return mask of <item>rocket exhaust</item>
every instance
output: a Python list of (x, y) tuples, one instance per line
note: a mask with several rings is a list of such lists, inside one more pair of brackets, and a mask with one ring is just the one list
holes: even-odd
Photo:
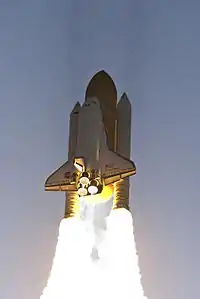
[(125, 209), (112, 210), (106, 221), (107, 229), (104, 235), (97, 252), (96, 248), (92, 246), (92, 236), (86, 230), (81, 220), (75, 217), (64, 218), (61, 222), (59, 232), (59, 236), (55, 255), (50, 275), (46, 286), (40, 299), (67, 299), (65, 298), (76, 299), (84, 298), (91, 299), (113, 299), (111, 298), (120, 299), (146, 299), (141, 283), (141, 277), (138, 263), (138, 259), (133, 232), (132, 218), (130, 212)]

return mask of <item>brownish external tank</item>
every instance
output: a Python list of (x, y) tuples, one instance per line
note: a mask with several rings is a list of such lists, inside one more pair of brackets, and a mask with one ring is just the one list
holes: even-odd
[[(117, 106), (117, 92), (116, 87), (111, 77), (104, 71), (100, 71), (91, 79), (86, 90), (85, 101), (89, 98), (94, 96), (99, 99), (103, 115), (103, 119), (107, 138), (107, 142), (109, 150), (115, 151), (126, 158), (130, 158), (131, 130), (131, 105), (126, 94), (123, 94)], [(114, 184), (114, 198), (113, 209), (122, 208), (129, 209), (129, 177)], [(78, 116), (80, 109), (80, 105), (78, 102), (73, 109), (70, 115), (69, 149), (68, 158), (72, 157), (76, 147), (76, 137), (78, 135), (73, 133), (77, 132), (78, 122)], [(65, 217), (73, 217), (79, 213), (79, 198), (76, 192), (66, 192)]]
[(100, 102), (101, 107), (103, 114), (103, 119), (105, 127), (105, 129), (107, 137), (107, 143), (109, 150), (115, 151), (116, 145), (116, 140), (115, 136), (117, 113), (117, 92), (116, 87), (111, 77), (104, 71), (100, 71), (95, 75), (93, 77), (89, 83), (86, 92), (85, 97), (85, 101), (87, 101), (87, 98), (93, 97), (97, 97)]

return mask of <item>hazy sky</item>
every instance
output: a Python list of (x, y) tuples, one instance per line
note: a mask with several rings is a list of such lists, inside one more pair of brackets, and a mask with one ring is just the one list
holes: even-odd
[(193, 0), (140, 0), (134, 1), (54, 0), (0, 0), (0, 131), (1, 135), (0, 150), (0, 197), (1, 201), (0, 218), (0, 297), (4, 299), (38, 299), (46, 282), (51, 266), (57, 240), (58, 228), (64, 209), (64, 195), (56, 193), (44, 193), (43, 186), (45, 178), (67, 158), (69, 113), (76, 101), (83, 101), (85, 89), (90, 78), (98, 70), (105, 69), (113, 78), (117, 86), (119, 95), (126, 90), (132, 103), (133, 116), (132, 123), (132, 157), (137, 165), (137, 175), (132, 180), (132, 208), (135, 219), (136, 235), (145, 292), (149, 299), (195, 299), (200, 297), (199, 283), (200, 271), (200, 198), (199, 194), (200, 142), (200, 2)]

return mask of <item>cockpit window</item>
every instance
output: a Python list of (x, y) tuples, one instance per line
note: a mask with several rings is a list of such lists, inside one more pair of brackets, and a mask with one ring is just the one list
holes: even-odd
[(90, 99), (89, 102), (88, 104), (88, 102), (84, 103), (84, 107), (88, 107), (92, 105), (90, 104), (96, 104), (98, 103), (94, 100)]

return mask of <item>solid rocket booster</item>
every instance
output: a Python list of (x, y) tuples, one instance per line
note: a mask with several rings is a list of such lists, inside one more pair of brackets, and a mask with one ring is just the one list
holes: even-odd
[[(103, 115), (103, 120), (107, 138), (107, 144), (109, 149), (118, 153), (126, 158), (130, 158), (131, 130), (131, 105), (126, 94), (123, 94), (118, 104), (117, 103), (117, 91), (114, 83), (111, 77), (104, 71), (100, 71), (93, 77), (89, 83), (86, 92), (85, 99), (86, 103), (88, 98), (95, 97), (99, 100)], [(124, 178), (114, 184), (114, 196), (113, 209), (122, 208), (129, 209), (129, 178)], [(79, 103), (76, 103), (70, 115), (69, 147), (68, 152), (68, 160), (74, 155), (77, 143), (78, 121), (79, 112), (81, 107)], [(80, 209), (79, 197), (76, 191), (66, 191), (65, 212), (65, 217), (72, 217), (78, 214)]]
[[(79, 102), (77, 102), (74, 107), (72, 111), (71, 110), (69, 125), (69, 135), (68, 154), (68, 161), (71, 157), (72, 158), (75, 153), (76, 145), (77, 145), (78, 127), (78, 118), (80, 110), (81, 107)], [(79, 212), (79, 203), (78, 199), (79, 199), (78, 195), (76, 191), (70, 191), (65, 193), (66, 200), (65, 201), (65, 212), (64, 216), (65, 218), (73, 216), (77, 213)]]
[(77, 102), (74, 107), (70, 115), (69, 134), (68, 154), (68, 159), (70, 159), (75, 153), (76, 145), (77, 145), (78, 127), (78, 117), (80, 110), (81, 106), (79, 102)]
[[(121, 97), (119, 102), (117, 106), (117, 117), (116, 148), (116, 152), (125, 157), (129, 159), (130, 158), (131, 142), (131, 104), (125, 92)], [(126, 178), (114, 184), (114, 204), (113, 208), (121, 208), (123, 207), (129, 210), (129, 178)]]

